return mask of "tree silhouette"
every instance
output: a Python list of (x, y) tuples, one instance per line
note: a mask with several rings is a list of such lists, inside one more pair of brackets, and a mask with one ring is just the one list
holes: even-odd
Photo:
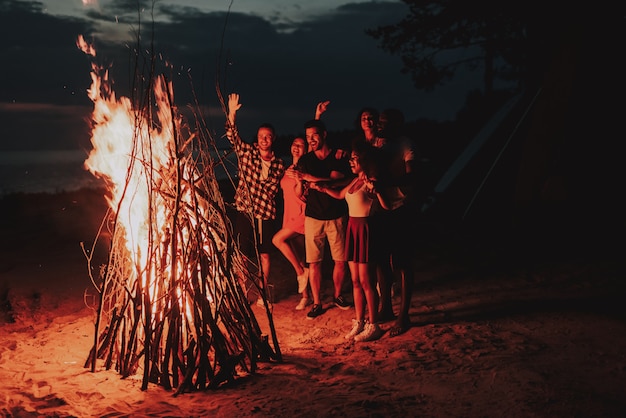
[(511, 1), (479, 0), (470, 2), (443, 0), (403, 0), (409, 7), (409, 14), (398, 23), (366, 30), (367, 34), (380, 41), (382, 49), (400, 56), (403, 62), (402, 73), (410, 73), (416, 89), (430, 90), (452, 78), (460, 68), (479, 69), (483, 72), (484, 93), (487, 98), (493, 94), (495, 80), (513, 82), (512, 86), (520, 86), (537, 79), (545, 67), (545, 63), (561, 33), (571, 21), (583, 15), (575, 6), (569, 5), (567, 9), (558, 8), (544, 2), (515, 0)]
[[(498, 233), (515, 229), (521, 242), (535, 246), (538, 236), (549, 237), (563, 246), (597, 241), (595, 234), (615, 229), (613, 224), (623, 225), (623, 203), (618, 201), (619, 182), (624, 178), (624, 168), (618, 148), (624, 135), (624, 73), (623, 44), (626, 29), (623, 4), (602, 2), (578, 4), (529, 0), (455, 2), (447, 0), (403, 0), (409, 7), (409, 14), (398, 23), (368, 30), (367, 34), (379, 40), (382, 48), (401, 57), (404, 65), (402, 72), (410, 74), (417, 89), (428, 90), (442, 84), (465, 65), (484, 71), (484, 93), (473, 91), (468, 94), (465, 108), (456, 115), (455, 132), (473, 135), (498, 108), (497, 97), (511, 93), (493, 88), (498, 80), (512, 81), (520, 89), (516, 107), (495, 131), (491, 150), (482, 149), (475, 166), (488, 165), (491, 192), (485, 191), (486, 177), (481, 178), (480, 190), (485, 203), (481, 209), (473, 204), (472, 213), (483, 234), (488, 226)], [(471, 188), (467, 171), (462, 179), (469, 182), (457, 187), (460, 195)], [(465, 199), (461, 196), (453, 204)]]

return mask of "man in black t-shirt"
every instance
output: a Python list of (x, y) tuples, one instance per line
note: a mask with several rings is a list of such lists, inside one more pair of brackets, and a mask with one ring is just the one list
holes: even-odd
[[(313, 297), (313, 307), (306, 317), (312, 319), (320, 315), (324, 312), (321, 301), (320, 294), (325, 243), (328, 241), (331, 256), (334, 262), (333, 271), (334, 296), (333, 303), (341, 309), (349, 309), (352, 305), (345, 300), (341, 293), (344, 281), (347, 274), (347, 264), (345, 254), (345, 234), (347, 219), (347, 206), (344, 199), (336, 199), (326, 194), (309, 188), (306, 202), (305, 215), (305, 238), (306, 260), (309, 265), (309, 281)], [(302, 156), (298, 164), (299, 175), (302, 180), (309, 183), (323, 183), (327, 187), (339, 187), (345, 184), (351, 177), (349, 166), (346, 158), (337, 158), (337, 152), (326, 143), (327, 133), (324, 123), (318, 119), (307, 122), (304, 127), (306, 138), (309, 148), (309, 152)]]

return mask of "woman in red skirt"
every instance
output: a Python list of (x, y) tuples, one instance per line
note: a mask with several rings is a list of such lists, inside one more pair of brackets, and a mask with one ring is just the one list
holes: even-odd
[[(349, 161), (351, 171), (355, 176), (353, 180), (343, 188), (338, 190), (328, 188), (322, 184), (313, 183), (309, 186), (338, 199), (345, 199), (348, 206), (348, 220), (345, 246), (348, 264), (353, 286), (353, 294), (356, 318), (353, 322), (353, 327), (344, 338), (353, 339), (358, 342), (369, 341), (380, 338), (382, 331), (377, 323), (378, 299), (376, 288), (376, 278), (371, 276), (369, 263), (370, 255), (370, 238), (369, 217), (372, 206), (376, 201), (385, 209), (386, 204), (380, 194), (375, 190), (373, 182), (376, 170), (375, 148), (362, 141), (354, 142)], [(366, 320), (366, 309), (369, 320)]]

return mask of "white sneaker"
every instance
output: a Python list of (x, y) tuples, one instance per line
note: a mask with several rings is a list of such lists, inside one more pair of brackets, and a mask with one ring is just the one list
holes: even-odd
[(304, 310), (307, 306), (312, 304), (313, 303), (312, 299), (311, 299), (307, 297), (302, 297), (295, 309), (296, 310)]
[(379, 324), (375, 324), (367, 323), (364, 328), (362, 332), (358, 334), (353, 339), (358, 342), (363, 342), (375, 340), (381, 337), (382, 331), (378, 325)]
[(304, 271), (301, 275), (297, 276), (298, 288), (298, 293), (303, 293), (306, 288), (308, 284), (309, 276), (309, 268), (305, 266)]
[(348, 340), (353, 338), (364, 330), (365, 325), (365, 321), (361, 320), (359, 321), (355, 319), (353, 319), (353, 326), (350, 332), (343, 337)]

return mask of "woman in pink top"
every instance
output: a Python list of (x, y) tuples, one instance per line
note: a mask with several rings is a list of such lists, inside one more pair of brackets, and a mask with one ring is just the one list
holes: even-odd
[(292, 158), (292, 164), (286, 171), (280, 182), (280, 186), (283, 193), (284, 208), (282, 228), (273, 236), (272, 242), (291, 264), (296, 272), (298, 285), (298, 292), (303, 295), (295, 310), (302, 310), (312, 302), (308, 295), (308, 268), (305, 263), (304, 252), (304, 224), (305, 194), (302, 190), (303, 184), (293, 172), (301, 156), (307, 152), (307, 142), (301, 137), (296, 137), (292, 142), (290, 150)]
[[(375, 278), (371, 278), (369, 265), (370, 255), (370, 243), (369, 218), (372, 205), (377, 199), (383, 208), (387, 208), (387, 203), (375, 189), (372, 179), (375, 175), (374, 147), (364, 142), (356, 142), (353, 147), (349, 161), (351, 170), (355, 177), (351, 182), (342, 189), (338, 190), (331, 189), (313, 182), (310, 186), (337, 199), (345, 199), (348, 206), (348, 220), (346, 234), (345, 250), (352, 280), (355, 311), (355, 319), (351, 330), (344, 338), (358, 341), (370, 341), (380, 338), (382, 331), (377, 323), (378, 297), (375, 285)], [(366, 307), (369, 321), (365, 320)]]

